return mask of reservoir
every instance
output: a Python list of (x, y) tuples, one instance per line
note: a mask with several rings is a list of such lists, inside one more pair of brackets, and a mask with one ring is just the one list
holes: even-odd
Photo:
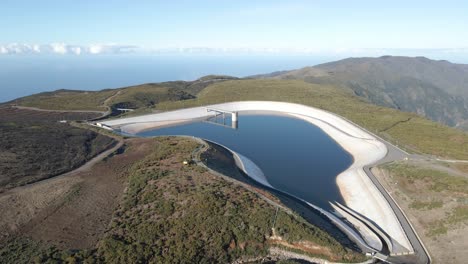
[[(336, 176), (349, 167), (353, 161), (352, 156), (319, 128), (303, 120), (288, 116), (257, 114), (244, 114), (240, 111), (237, 129), (230, 128), (231, 122), (227, 117), (225, 121), (227, 126), (219, 125), (223, 123), (222, 119), (187, 123), (140, 132), (138, 136), (148, 137), (168, 135), (182, 135), (193, 136), (213, 141), (229, 148), (252, 160), (263, 172), (269, 183), (275, 188), (298, 197), (327, 210), (332, 209), (328, 202), (337, 201), (344, 204), (336, 182)], [(217, 120), (218, 124), (212, 122)]]

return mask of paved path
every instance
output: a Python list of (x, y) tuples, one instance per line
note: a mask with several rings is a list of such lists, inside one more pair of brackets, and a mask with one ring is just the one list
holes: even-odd
[(406, 263), (415, 261), (415, 262), (423, 264), (428, 264), (432, 262), (426, 249), (411, 224), (402, 210), (391, 196), (378, 180), (371, 170), (372, 168), (389, 162), (410, 159), (428, 159), (428, 157), (423, 155), (410, 154), (385, 140), (364, 128), (350, 121), (352, 123), (377, 138), (386, 145), (388, 151), (385, 157), (373, 164), (363, 167), (365, 172), (387, 201), (397, 217), (397, 218), (413, 248), (415, 259), (408, 256), (390, 256), (387, 260), (393, 263)]
[(407, 263), (410, 261), (415, 261), (422, 264), (428, 264), (432, 262), (429, 255), (421, 240), (406, 216), (402, 210), (388, 192), (382, 185), (373, 173), (371, 169), (378, 166), (389, 162), (410, 159), (427, 159), (427, 156), (410, 154), (403, 150), (393, 145), (387, 141), (368, 131), (363, 128), (361, 128), (380, 139), (386, 146), (388, 151), (385, 157), (373, 164), (366, 166), (363, 168), (366, 173), (374, 184), (382, 194), (389, 204), (396, 215), (410, 242), (413, 248), (415, 259), (412, 259), (407, 256), (393, 256), (387, 259), (393, 263)]

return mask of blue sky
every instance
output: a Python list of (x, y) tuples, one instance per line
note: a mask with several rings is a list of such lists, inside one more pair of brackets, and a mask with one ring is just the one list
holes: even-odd
[(140, 1), (37, 0), (3, 0), (0, 4), (0, 45), (15, 43), (37, 44), (64, 43), (78, 45), (104, 44), (133, 45), (147, 49), (177, 48), (182, 47), (299, 49), (332, 50), (369, 48), (374, 49), (431, 49), (464, 48), (468, 47), (468, 1), (312, 1), (239, 0), (233, 1), (222, 0), (212, 1), (203, 0), (193, 1)]

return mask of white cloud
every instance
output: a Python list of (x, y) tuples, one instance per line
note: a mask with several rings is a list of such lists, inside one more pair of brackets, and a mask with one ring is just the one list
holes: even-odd
[(123, 45), (112, 43), (108, 44), (72, 45), (64, 43), (38, 44), (28, 44), (11, 43), (7, 44), (0, 44), (0, 55), (15, 54), (30, 54), (39, 55), (44, 54), (71, 55), (75, 56), (82, 55), (91, 55), (96, 56), (104, 54), (108, 55), (134, 53), (176, 55), (184, 54), (199, 55), (231, 55), (235, 56), (240, 55), (294, 55), (321, 56), (325, 55), (340, 56), (379, 56), (391, 54), (392, 55), (409, 56), (422, 55), (430, 57), (442, 58), (449, 56), (461, 55), (466, 56), (468, 53), (468, 48), (426, 49), (397, 49), (355, 48), (329, 48), (331, 49), (312, 47), (268, 47), (264, 48), (260, 47), (191, 47), (147, 48), (131, 45)]
[(70, 50), (73, 54), (80, 55), (82, 52), (82, 48), (80, 47), (71, 47)]
[(67, 48), (66, 44), (62, 43), (53, 43), (51, 44), (50, 45), (50, 46), (52, 49), (54, 53), (62, 54), (66, 54), (67, 52)]
[(89, 53), (92, 54), (97, 54), (102, 53), (103, 47), (102, 45), (95, 44), (90, 46), (89, 47)]
[(92, 54), (117, 54), (128, 53), (136, 51), (140, 47), (129, 45), (108, 44), (94, 44), (89, 46), (89, 53)]
[(36, 53), (40, 53), (41, 51), (40, 46), (36, 44), (32, 46), (32, 50)]
[(25, 44), (11, 43), (4, 45), (0, 45), (0, 54), (47, 54), (74, 55), (89, 54), (93, 55), (102, 54), (118, 54), (134, 52), (138, 51), (139, 47), (131, 45), (105, 44), (79, 45), (71, 45), (64, 43), (54, 43), (41, 45), (35, 44)]

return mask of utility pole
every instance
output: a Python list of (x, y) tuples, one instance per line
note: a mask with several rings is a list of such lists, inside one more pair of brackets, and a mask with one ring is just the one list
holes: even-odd
[(272, 230), (273, 236), (276, 236), (275, 227), (276, 222), (279, 209), (279, 207), (276, 207), (276, 211), (272, 226)]

